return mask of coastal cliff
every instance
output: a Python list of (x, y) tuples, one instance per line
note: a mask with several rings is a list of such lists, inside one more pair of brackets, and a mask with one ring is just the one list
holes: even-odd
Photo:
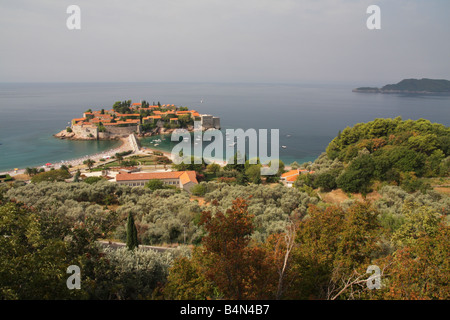
[(63, 130), (58, 133), (53, 135), (55, 137), (60, 139), (75, 140), (97, 140), (97, 138), (95, 137), (89, 137), (77, 135), (75, 132), (68, 132), (67, 130)]

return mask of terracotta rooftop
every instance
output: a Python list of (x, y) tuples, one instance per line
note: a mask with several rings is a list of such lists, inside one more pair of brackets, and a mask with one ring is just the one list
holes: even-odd
[(120, 173), (116, 175), (116, 181), (132, 181), (141, 180), (162, 179), (180, 179), (180, 181), (183, 185), (189, 182), (197, 183), (196, 175), (195, 171), (174, 171), (170, 172), (163, 172), (141, 173)]

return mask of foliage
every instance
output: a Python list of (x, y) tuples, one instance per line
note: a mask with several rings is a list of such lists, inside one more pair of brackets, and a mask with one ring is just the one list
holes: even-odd
[(84, 179), (83, 178), (83, 182), (90, 184), (93, 184), (106, 179), (102, 178), (104, 177), (93, 176), (92, 177), (88, 177)]
[[(448, 173), (448, 166), (445, 159), (450, 155), (450, 128), (422, 119), (405, 121), (398, 117), (394, 119), (379, 119), (366, 123), (359, 123), (351, 128), (347, 127), (335, 138), (331, 141), (326, 150), (327, 156), (330, 160), (338, 160), (348, 164), (338, 179), (338, 186), (341, 184), (345, 191), (354, 192), (367, 192), (372, 180), (393, 181), (400, 185), (403, 181), (402, 174), (407, 176), (412, 174), (418, 177), (427, 176), (425, 177), (444, 175)], [(422, 189), (419, 185), (411, 185), (410, 180), (403, 184), (409, 190)]]
[(350, 277), (354, 270), (365, 270), (369, 264), (372, 256), (377, 249), (376, 244), (378, 224), (377, 219), (377, 213), (366, 203), (355, 203), (347, 211), (333, 206), (323, 209), (313, 206), (308, 210), (308, 218), (301, 221), (299, 225), (297, 235), (298, 247), (294, 253), (294, 264), (299, 273), (299, 280), (292, 295), (301, 299), (311, 298), (320, 299), (330, 299), (338, 290), (340, 283)]
[(84, 165), (85, 163), (86, 167), (87, 165), (90, 171), (91, 169), (95, 163), (95, 161), (91, 159), (88, 159), (84, 161), (83, 162)]
[(166, 189), (166, 186), (165, 186), (163, 181), (158, 179), (150, 179), (145, 185), (145, 187), (153, 191), (160, 189)]
[(213, 282), (226, 299), (255, 299), (268, 298), (273, 290), (271, 281), (266, 281), (273, 270), (266, 257), (265, 251), (261, 248), (254, 246), (249, 246), (251, 235), (253, 231), (252, 216), (248, 214), (248, 207), (244, 199), (236, 199), (231, 208), (227, 210), (225, 214), (219, 211), (214, 216), (208, 211), (202, 213), (201, 223), (205, 228), (207, 234), (202, 241), (204, 248), (202, 259), (206, 278)]
[[(58, 239), (45, 239), (41, 233), (38, 217), (28, 209), (13, 203), (8, 203), (0, 207), (0, 298), (5, 299), (28, 299), (45, 298), (49, 299), (64, 296), (69, 297), (70, 295), (63, 279), (66, 265), (65, 256), (66, 248), (64, 243)], [(47, 261), (52, 261), (51, 265)]]
[(150, 299), (158, 297), (160, 288), (166, 281), (169, 268), (172, 264), (175, 257), (173, 253), (168, 251), (161, 253), (155, 251), (138, 248), (132, 251), (125, 248), (114, 249), (106, 248), (89, 266), (85, 268), (87, 274), (82, 283), (87, 283), (87, 289), (91, 299), (136, 300), (141, 299)]
[(139, 245), (138, 237), (137, 235), (137, 231), (133, 216), (130, 211), (128, 216), (127, 225), (127, 238), (126, 245), (128, 249), (128, 250), (132, 250), (138, 247)]
[(201, 196), (205, 195), (206, 191), (207, 191), (207, 187), (203, 184), (200, 183), (200, 184), (195, 185), (191, 190), (192, 194), (193, 194), (197, 196)]
[(48, 182), (59, 181), (63, 181), (66, 179), (70, 178), (71, 176), (69, 172), (65, 170), (57, 169), (59, 170), (52, 170), (45, 172), (39, 173), (33, 176), (31, 180), (31, 182), (35, 183)]
[(441, 299), (448, 300), (450, 297), (450, 232), (450, 227), (440, 223), (434, 228), (433, 233), (423, 233), (414, 242), (410, 242), (409, 246), (403, 247), (399, 249), (393, 254), (379, 261), (378, 264), (386, 266), (387, 280), (385, 278), (382, 299), (404, 299), (408, 300), (425, 299)]

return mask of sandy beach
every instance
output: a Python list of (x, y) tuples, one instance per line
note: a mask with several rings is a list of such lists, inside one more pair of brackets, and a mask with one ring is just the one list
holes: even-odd
[[(37, 168), (53, 168), (57, 169), (64, 165), (68, 166), (72, 166), (71, 171), (84, 168), (87, 166), (82, 163), (88, 159), (94, 160), (97, 164), (101, 158), (104, 158), (109, 156), (113, 156), (117, 153), (123, 152), (131, 150), (135, 153), (139, 153), (139, 148), (136, 143), (134, 137), (130, 136), (128, 137), (120, 138), (121, 146), (111, 149), (95, 154), (87, 155), (83, 157), (51, 164), (48, 166), (44, 165)], [(23, 174), (25, 173), (25, 168), (20, 168), (17, 170), (12, 170), (3, 172), (12, 176)]]
[[(63, 165), (67, 166), (71, 166), (70, 171), (75, 171), (79, 169), (85, 169), (88, 167), (82, 163), (88, 159), (94, 160), (98, 164), (102, 158), (112, 157), (117, 153), (129, 151), (131, 150), (132, 154), (139, 155), (144, 155), (150, 152), (157, 152), (161, 153), (165, 156), (173, 161), (175, 159), (175, 155), (168, 151), (162, 150), (156, 148), (146, 147), (139, 148), (135, 136), (131, 135), (127, 137), (119, 138), (121, 143), (119, 147), (112, 149), (107, 150), (100, 153), (93, 154), (71, 160), (64, 161), (50, 164), (49, 166), (43, 165), (36, 168), (43, 168), (48, 169), (52, 168), (59, 169)], [(21, 175), (25, 174), (25, 168), (20, 168), (17, 170), (11, 170), (6, 172), (2, 172), (2, 174), (8, 174), (12, 176)], [(227, 161), (219, 161), (214, 159), (208, 159), (207, 163), (216, 163), (223, 167), (227, 164)]]

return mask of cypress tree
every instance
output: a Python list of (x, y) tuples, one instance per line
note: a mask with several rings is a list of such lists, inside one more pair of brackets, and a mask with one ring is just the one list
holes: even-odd
[(139, 243), (138, 244), (137, 231), (135, 224), (134, 219), (131, 213), (129, 213), (127, 224), (127, 240), (126, 245), (129, 250), (133, 250), (133, 249), (138, 247)]

